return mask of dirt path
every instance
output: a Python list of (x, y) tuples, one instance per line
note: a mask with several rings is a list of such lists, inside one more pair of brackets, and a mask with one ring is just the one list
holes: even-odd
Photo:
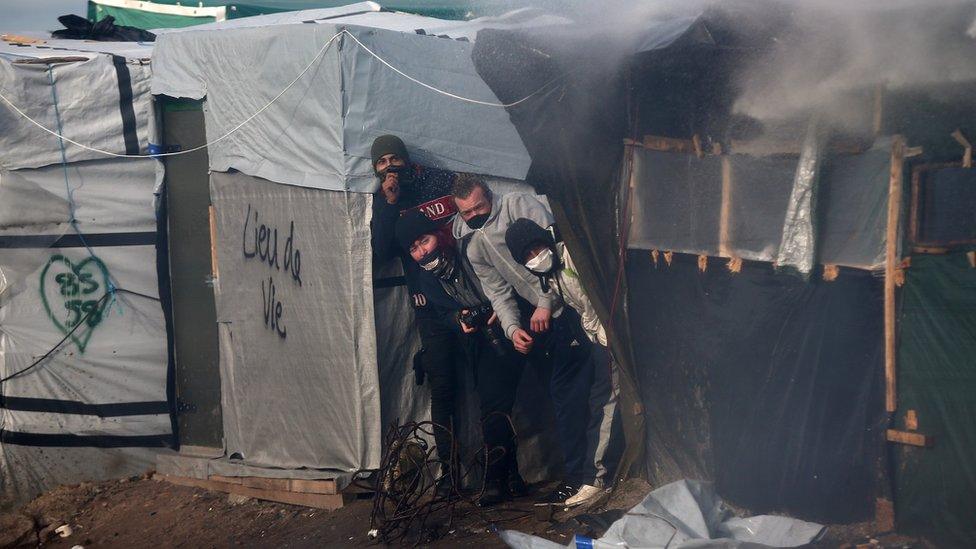
[[(338, 511), (330, 512), (254, 500), (232, 501), (227, 494), (180, 486), (147, 478), (131, 479), (60, 487), (41, 496), (20, 510), (19, 514), (4, 516), (15, 524), (31, 526), (21, 547), (36, 547), (39, 539), (44, 547), (69, 549), (77, 545), (89, 548), (114, 547), (185, 547), (189, 548), (272, 547), (278, 548), (379, 546), (367, 538), (372, 501), (368, 499), (354, 500)], [(574, 514), (560, 513), (557, 522), (538, 521), (532, 513), (531, 506), (526, 502), (486, 513), (464, 508), (448, 535), (425, 547), (445, 548), (461, 547), (498, 548), (505, 547), (497, 535), (488, 531), (487, 520), (500, 521), (499, 526), (539, 535), (566, 545), (574, 532), (600, 535), (589, 524), (573, 519)], [(831, 528), (817, 547), (852, 547), (870, 542), (872, 538), (869, 524)], [(616, 492), (604, 507), (610, 509), (626, 509), (637, 503), (650, 489), (642, 481), (631, 481)], [(922, 541), (891, 535), (877, 539), (874, 547), (930, 547)], [(62, 539), (54, 530), (65, 523), (71, 527), (71, 535)], [(0, 538), (0, 549), (11, 540)], [(11, 537), (18, 534), (8, 527)]]

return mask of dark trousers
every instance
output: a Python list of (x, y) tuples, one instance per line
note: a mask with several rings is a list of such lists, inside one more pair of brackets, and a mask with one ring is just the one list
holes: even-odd
[[(529, 359), (536, 363), (541, 362), (551, 372), (549, 389), (554, 408), (557, 433), (564, 458), (566, 481), (576, 484), (593, 484), (596, 476), (596, 469), (591, 449), (593, 445), (587, 435), (592, 429), (598, 402), (605, 403), (610, 394), (609, 370), (595, 377), (598, 358), (595, 354), (595, 346), (585, 335), (577, 312), (566, 305), (558, 318), (553, 319), (548, 333), (538, 337)], [(596, 380), (596, 394), (592, 394)], [(598, 367), (607, 368), (605, 363)]]
[[(473, 370), (480, 407), (483, 440), (489, 451), (487, 479), (503, 479), (510, 470), (517, 470), (516, 455), (517, 451), (516, 436), (509, 421), (515, 401), (517, 387), (522, 373), (523, 363), (506, 340), (506, 355), (499, 357), (482, 333), (464, 334), (450, 319), (432, 318), (417, 318), (424, 352), (422, 359), (431, 392), (431, 420), (455, 433), (457, 426), (455, 421), (459, 390), (464, 390), (463, 381), (457, 377), (459, 360)], [(435, 443), (442, 460), (448, 461), (452, 451), (448, 432), (443, 429), (435, 429)]]

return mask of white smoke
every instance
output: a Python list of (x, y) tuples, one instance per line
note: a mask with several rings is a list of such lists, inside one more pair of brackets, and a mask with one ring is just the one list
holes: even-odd
[[(879, 86), (893, 89), (976, 80), (976, 46), (971, 39), (976, 33), (973, 2), (931, 1), (917, 2), (848, 2), (852, 7), (833, 0), (807, 0), (796, 3), (793, 18), (797, 26), (795, 33), (783, 36), (770, 53), (749, 64), (740, 72), (738, 84), (741, 93), (734, 105), (735, 112), (763, 120), (784, 120), (815, 112), (836, 125), (844, 126), (854, 120), (863, 120), (870, 109), (869, 91)], [(965, 13), (965, 19), (959, 20), (959, 13)]]

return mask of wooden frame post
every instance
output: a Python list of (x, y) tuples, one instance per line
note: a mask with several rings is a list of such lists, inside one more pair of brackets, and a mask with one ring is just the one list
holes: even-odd
[(209, 226), (211, 253), (211, 274), (214, 279), (219, 279), (219, 274), (217, 256), (217, 230), (215, 206), (211, 205), (208, 208)]
[(719, 226), (719, 256), (732, 258), (733, 256), (730, 243), (731, 201), (732, 169), (731, 159), (728, 155), (721, 156), (721, 204)]
[(897, 348), (896, 333), (896, 284), (895, 275), (900, 263), (898, 255), (899, 239), (899, 228), (906, 148), (904, 136), (896, 135), (893, 139), (891, 151), (887, 219), (884, 289), (884, 328), (885, 372), (885, 410), (891, 414), (897, 407), (896, 359)]

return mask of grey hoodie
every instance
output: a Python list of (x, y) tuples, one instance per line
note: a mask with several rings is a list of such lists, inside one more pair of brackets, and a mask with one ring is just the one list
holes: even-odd
[(476, 230), (471, 229), (459, 215), (454, 219), (453, 234), (456, 239), (470, 238), (467, 248), (467, 256), (482, 285), (485, 295), (489, 298), (507, 337), (511, 339), (514, 331), (521, 326), (518, 306), (512, 294), (513, 290), (524, 299), (538, 307), (550, 309), (554, 318), (560, 315), (563, 303), (556, 292), (543, 292), (539, 279), (513, 258), (505, 242), (505, 234), (510, 224), (517, 219), (526, 218), (534, 221), (544, 228), (552, 225), (555, 221), (546, 206), (529, 193), (513, 192), (500, 196), (493, 194), (491, 212), (484, 226)]

